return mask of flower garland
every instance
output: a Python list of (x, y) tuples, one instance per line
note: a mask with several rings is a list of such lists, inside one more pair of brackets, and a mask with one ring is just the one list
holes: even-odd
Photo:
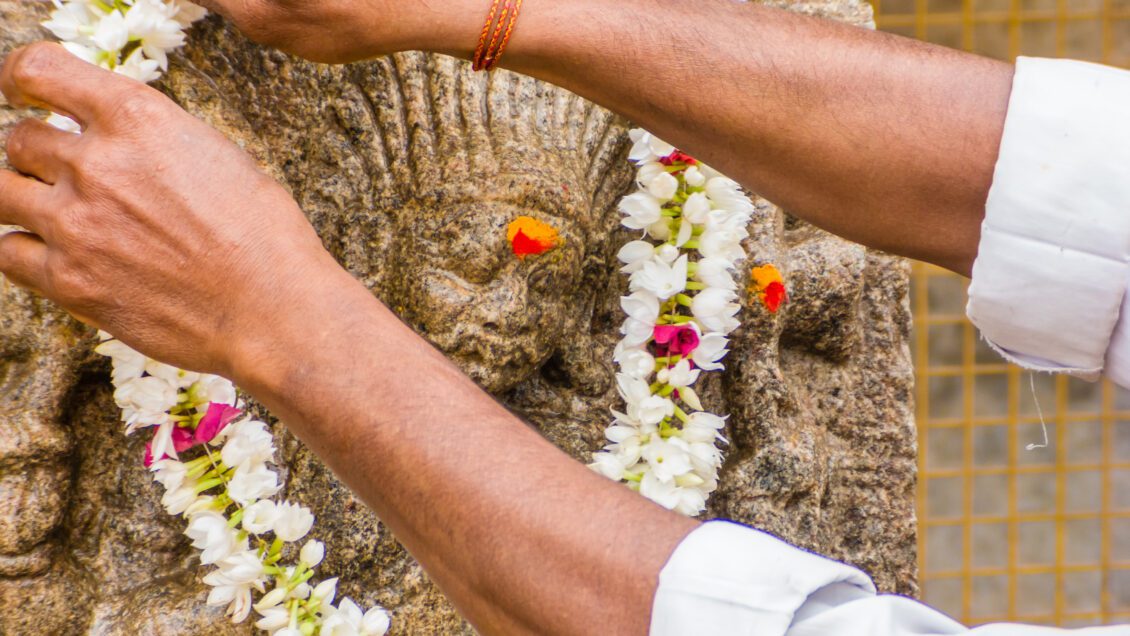
[[(605, 430), (609, 445), (595, 454), (590, 467), (613, 480), (622, 481), (657, 503), (686, 515), (699, 515), (717, 484), (725, 418), (706, 411), (693, 387), (702, 371), (722, 370), (721, 360), (728, 352), (728, 335), (739, 326), (736, 286), (733, 273), (746, 255), (742, 245), (755, 207), (737, 183), (643, 130), (637, 128), (630, 133), (633, 144), (629, 157), (637, 166), (637, 191), (624, 197), (619, 204), (624, 227), (644, 232), (644, 239), (628, 242), (618, 253), (623, 273), (630, 274), (629, 295), (621, 298), (621, 307), (627, 315), (614, 354), (619, 392), (626, 404), (626, 414), (613, 410), (614, 423)], [(754, 269), (754, 291), (769, 310), (775, 312), (787, 297), (781, 276), (771, 264)]]
[[(284, 562), (284, 547), (302, 541), (313, 527), (314, 515), (302, 505), (271, 499), (281, 490), (277, 473), (267, 465), (274, 462), (273, 437), (263, 422), (245, 417), (233, 383), (221, 377), (184, 371), (148, 358), (103, 332), (95, 352), (111, 358), (115, 403), (121, 409), (127, 435), (144, 428), (154, 429), (143, 460), (165, 491), (161, 503), (169, 514), (186, 517), (186, 535), (200, 552), (201, 564), (215, 567), (202, 578), (211, 588), (206, 604), (224, 607), (234, 623), (246, 621), (253, 608), (260, 617), (254, 625), (275, 636), (384, 636), (390, 625), (389, 615), (379, 606), (363, 612), (350, 598), (343, 598), (334, 606), (338, 578), (314, 581), (315, 570), (326, 554), (322, 541), (305, 540), (294, 563)], [(146, 82), (156, 80), (167, 67), (167, 53), (185, 43), (184, 29), (205, 15), (205, 10), (185, 0), (54, 0), (56, 8), (44, 24), (73, 54), (109, 70)], [(80, 133), (79, 125), (64, 116), (52, 115), (49, 121), (60, 128)]]

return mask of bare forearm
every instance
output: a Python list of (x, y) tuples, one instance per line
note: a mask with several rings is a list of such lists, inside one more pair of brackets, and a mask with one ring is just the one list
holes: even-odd
[[(667, 0), (588, 0), (584, 2), (526, 0), (521, 23), (502, 62), (512, 69), (559, 84), (616, 111), (712, 165), (796, 215), (837, 234), (877, 248), (927, 260), (967, 274), (974, 257), (1011, 86), (1011, 65), (901, 38), (751, 4), (720, 0), (684, 3)], [(472, 27), (457, 37), (474, 44), (474, 15), (464, 16)], [(468, 50), (457, 47), (447, 52), (467, 56)]]
[[(552, 446), (489, 397), (342, 272), (342, 280), (327, 285), (326, 298), (309, 304), (321, 315), (304, 317), (300, 332), (278, 335), (279, 351), (261, 350), (248, 358), (273, 362), (249, 365), (237, 373), (241, 382), (272, 409), (370, 505), (475, 626), (486, 633), (591, 633), (595, 624), (605, 633), (646, 633), (658, 572), (677, 543), (696, 523), (665, 510), (596, 475)], [(278, 360), (299, 361), (280, 368)]]

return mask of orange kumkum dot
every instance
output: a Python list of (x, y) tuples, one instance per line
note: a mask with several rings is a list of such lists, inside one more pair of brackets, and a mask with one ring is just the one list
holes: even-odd
[(528, 216), (521, 216), (512, 221), (507, 227), (507, 238), (515, 255), (520, 258), (530, 255), (540, 255), (560, 245), (561, 240), (556, 229), (543, 222)]
[(751, 271), (752, 280), (749, 292), (757, 294), (761, 301), (770, 312), (775, 313), (779, 310), (780, 306), (789, 299), (782, 275), (776, 267), (771, 264), (755, 267)]

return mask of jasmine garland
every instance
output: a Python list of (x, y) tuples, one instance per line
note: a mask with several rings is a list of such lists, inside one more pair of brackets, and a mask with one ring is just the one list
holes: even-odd
[(735, 270), (746, 255), (741, 244), (755, 208), (738, 184), (645, 131), (633, 130), (630, 158), (638, 167), (636, 189), (619, 203), (625, 227), (643, 232), (643, 238), (627, 243), (617, 254), (629, 279), (630, 294), (620, 300), (626, 316), (614, 355), (619, 393), (626, 403), (626, 412), (613, 411), (614, 421), (605, 431), (609, 444), (594, 456), (591, 468), (612, 479), (622, 481), (657, 503), (687, 515), (699, 514), (717, 485), (725, 419), (705, 411), (693, 387), (703, 371), (722, 370), (722, 359), (727, 353), (728, 335), (739, 326)]

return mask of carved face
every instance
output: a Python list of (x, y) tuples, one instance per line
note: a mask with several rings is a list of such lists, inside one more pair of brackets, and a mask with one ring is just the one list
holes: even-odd
[[(401, 315), (488, 390), (505, 391), (530, 376), (558, 347), (568, 345), (578, 308), (568, 306), (580, 281), (585, 247), (577, 218), (579, 209), (559, 185), (558, 192), (546, 194), (547, 186), (534, 179), (525, 179), (521, 190), (494, 187), (509, 194), (478, 201), (469, 197), (444, 201), (429, 211), (420, 210), (414, 229), (400, 236), (403, 284)], [(540, 256), (515, 257), (506, 236), (507, 224), (522, 215), (535, 217), (557, 228), (564, 243)]]

